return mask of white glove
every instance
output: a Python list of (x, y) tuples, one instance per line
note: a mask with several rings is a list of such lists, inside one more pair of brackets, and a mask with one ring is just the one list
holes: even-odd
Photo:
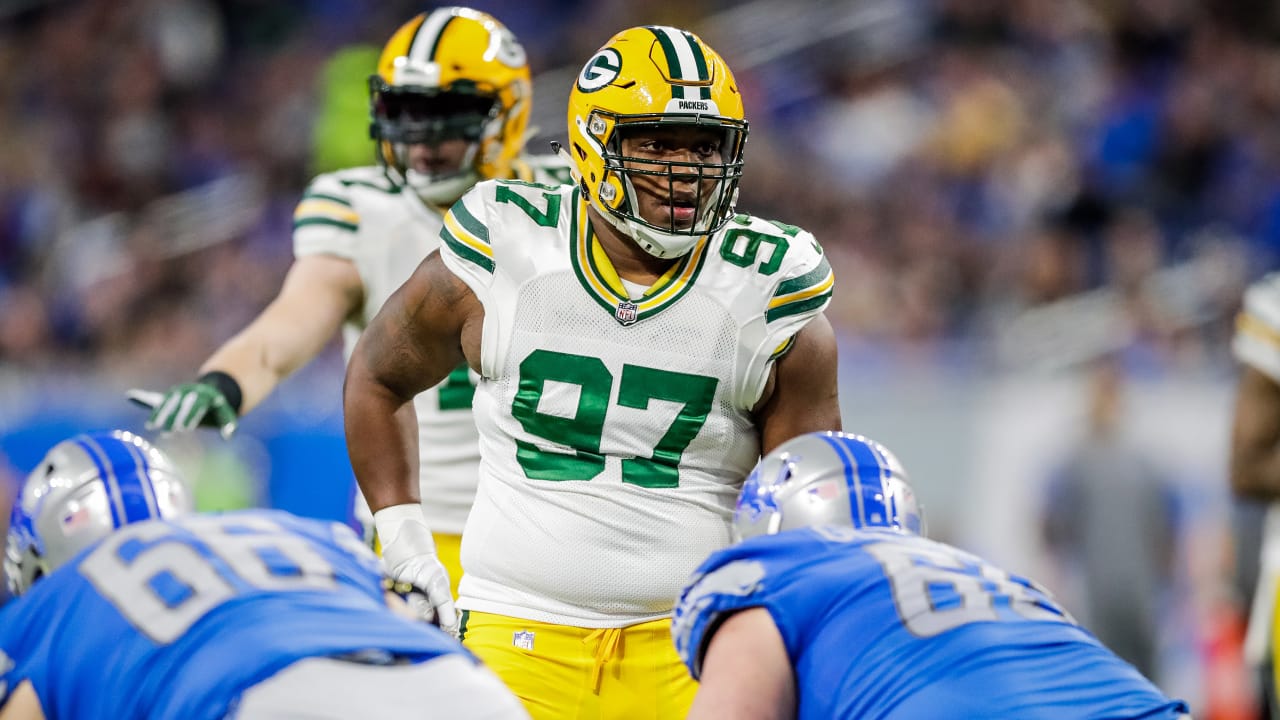
[(438, 559), (433, 537), (418, 504), (403, 504), (385, 508), (373, 514), (373, 522), (381, 547), (381, 554), (389, 576), (396, 582), (408, 582), (426, 593), (426, 599), (414, 593), (409, 599), (409, 604), (419, 616), (455, 636), (458, 631), (458, 618), (450, 588), (450, 579), (447, 571)]

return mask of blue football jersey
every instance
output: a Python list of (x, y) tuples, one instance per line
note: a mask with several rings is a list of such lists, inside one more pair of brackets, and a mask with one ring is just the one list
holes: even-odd
[(677, 606), (672, 630), (678, 650), (696, 678), (705, 647), (718, 622), (736, 610), (766, 607), (780, 631), (796, 676), (799, 718), (911, 718), (1000, 718), (1081, 720), (1087, 718), (1175, 718), (1188, 710), (1184, 703), (1168, 699), (1129, 664), (1118, 658), (1078, 625), (1034, 582), (1009, 574), (968, 553), (927, 539), (888, 531), (824, 528), (795, 530), (753, 539), (713, 554), (698, 570)]
[(0, 609), (0, 703), (23, 680), (31, 680), (47, 718), (223, 718), (244, 691), (299, 659), (375, 650), (416, 662), (466, 650), (435, 628), (394, 615), (385, 605), (378, 560), (346, 526), (269, 511), (244, 511), (134, 524), (121, 529), (33, 586), (31, 591)]

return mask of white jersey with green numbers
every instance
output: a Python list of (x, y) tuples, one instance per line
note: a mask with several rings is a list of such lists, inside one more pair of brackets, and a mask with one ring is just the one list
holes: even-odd
[[(422, 202), (414, 193), (391, 182), (380, 167), (359, 167), (316, 176), (307, 189), (294, 214), (294, 256), (329, 254), (354, 262), (364, 287), (365, 302), (360, 311), (348, 320), (343, 329), (344, 352), (348, 359), (361, 332), (390, 296), (411, 275), (423, 258), (438, 247), (443, 218), (440, 211)], [(471, 410), (475, 385), (466, 368), (461, 366), (443, 383), (419, 395), (415, 401), (419, 430), (421, 496), (426, 517), (435, 531), (454, 534), (461, 533), (474, 498), (479, 457), (476, 431)], [(522, 176), (551, 184), (569, 180), (567, 165), (553, 156), (528, 157), (518, 167)]]
[[(1280, 274), (1270, 274), (1252, 285), (1246, 291), (1233, 342), (1233, 351), (1238, 360), (1270, 377), (1274, 381), (1280, 384)], [(1250, 616), (1244, 650), (1246, 658), (1258, 666), (1271, 659), (1270, 655), (1273, 618), (1280, 604), (1277, 589), (1280, 585), (1280, 503), (1273, 502), (1266, 517), (1260, 560), (1259, 580)]]
[(741, 215), (701, 242), (652, 287), (631, 297), (595, 241), (579, 189), (501, 181), (480, 183), (446, 215), (441, 254), (448, 267), (469, 285), (484, 306), (480, 380), (474, 402), (482, 455), (480, 488), (462, 540), (461, 608), (580, 627), (619, 627), (668, 616), (685, 580), (707, 554), (728, 544), (730, 514), (742, 481), (759, 457), (759, 436), (750, 411), (762, 395), (774, 359), (788, 348), (794, 335), (828, 304), (834, 279), (814, 237), (798, 228)]

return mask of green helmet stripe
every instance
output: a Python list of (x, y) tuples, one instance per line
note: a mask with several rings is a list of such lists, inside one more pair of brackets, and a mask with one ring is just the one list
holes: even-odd
[(417, 30), (410, 44), (407, 54), (411, 59), (421, 62), (431, 62), (435, 60), (445, 29), (456, 17), (448, 10), (438, 10), (429, 14)]
[(673, 97), (688, 100), (699, 99), (710, 100), (710, 87), (699, 87), (683, 84), (709, 81), (709, 73), (705, 57), (700, 46), (689, 33), (665, 26), (648, 26), (662, 47), (668, 66), (669, 76), (673, 81)]
[(693, 56), (698, 80), (702, 81), (706, 81), (710, 79), (705, 58), (699, 45), (690, 33), (681, 31), (681, 34), (689, 45), (691, 52)]
[(648, 27), (654, 34), (663, 49), (668, 66), (669, 76), (674, 79), (683, 79), (683, 75), (679, 58), (676, 48), (671, 38), (665, 28), (655, 27)]

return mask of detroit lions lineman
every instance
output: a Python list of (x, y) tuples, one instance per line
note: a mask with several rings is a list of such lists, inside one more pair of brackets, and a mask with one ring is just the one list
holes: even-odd
[(5, 576), (18, 598), (0, 609), (0, 718), (102, 718), (316, 718), (397, 717), (525, 718), (518, 702), (453, 639), (409, 615), (399, 616), (387, 603), (403, 603), (384, 592), (378, 559), (345, 525), (301, 519), (276, 511), (247, 511), (208, 516), (184, 515), (189, 496), (175, 467), (163, 453), (135, 435), (118, 432), (77, 436), (54, 447), (28, 478), (15, 505), (6, 546)]
[(676, 646), (701, 686), (689, 717), (697, 719), (777, 720), (794, 718), (831, 720), (1017, 718), (1021, 720), (1150, 719), (1183, 717), (1187, 705), (1169, 698), (1072, 620), (1041, 587), (960, 550), (922, 537), (922, 515), (899, 460), (880, 444), (855, 434), (810, 433), (785, 443), (763, 458), (744, 484), (734, 517), (734, 535), (741, 543), (713, 554), (699, 569), (677, 605), (672, 630)]
[[(726, 63), (697, 36), (672, 27), (635, 27), (617, 34), (586, 63), (569, 95), (567, 153), (575, 166), (576, 185), (559, 187), (507, 181), (483, 182), (454, 205), (445, 219), (442, 244), (374, 317), (350, 360), (344, 397), (348, 446), (358, 480), (376, 515), (424, 529), (412, 495), (412, 444), (404, 408), (412, 396), (465, 360), (481, 377), (474, 401), (482, 455), (480, 486), (463, 542), (463, 641), (515, 691), (536, 718), (682, 717), (695, 691), (667, 639), (672, 600), (699, 560), (727, 540), (736, 490), (761, 453), (804, 431), (839, 425), (834, 335), (822, 312), (831, 297), (833, 275), (814, 236), (793, 226), (733, 212), (748, 127), (737, 85)], [(429, 555), (404, 533), (396, 553)]]
[[(237, 417), (253, 409), (286, 377), (316, 356), (340, 327), (348, 355), (360, 333), (390, 295), (438, 244), (444, 210), (479, 179), (508, 178), (553, 183), (569, 180), (568, 166), (553, 156), (522, 156), (531, 104), (530, 74), (524, 50), (507, 28), (487, 14), (460, 7), (445, 7), (414, 17), (390, 38), (370, 79), (372, 127), (378, 165), (344, 170), (315, 177), (295, 210), (293, 239), (296, 259), (277, 298), (250, 325), (216, 351), (202, 366), (199, 380), (170, 388), (165, 394), (133, 392), (132, 396), (153, 407), (148, 429), (189, 430), (201, 425), (219, 426), (225, 436), (234, 431)], [(421, 450), (416, 473), (441, 560), (455, 579), (460, 575), (457, 558), (459, 537), (474, 498), (479, 456), (471, 406), (475, 383), (460, 363), (437, 386), (425, 390), (415, 401)], [(395, 553), (387, 558), (394, 573), (404, 574)], [(451, 606), (445, 605), (444, 625), (453, 623)]]

